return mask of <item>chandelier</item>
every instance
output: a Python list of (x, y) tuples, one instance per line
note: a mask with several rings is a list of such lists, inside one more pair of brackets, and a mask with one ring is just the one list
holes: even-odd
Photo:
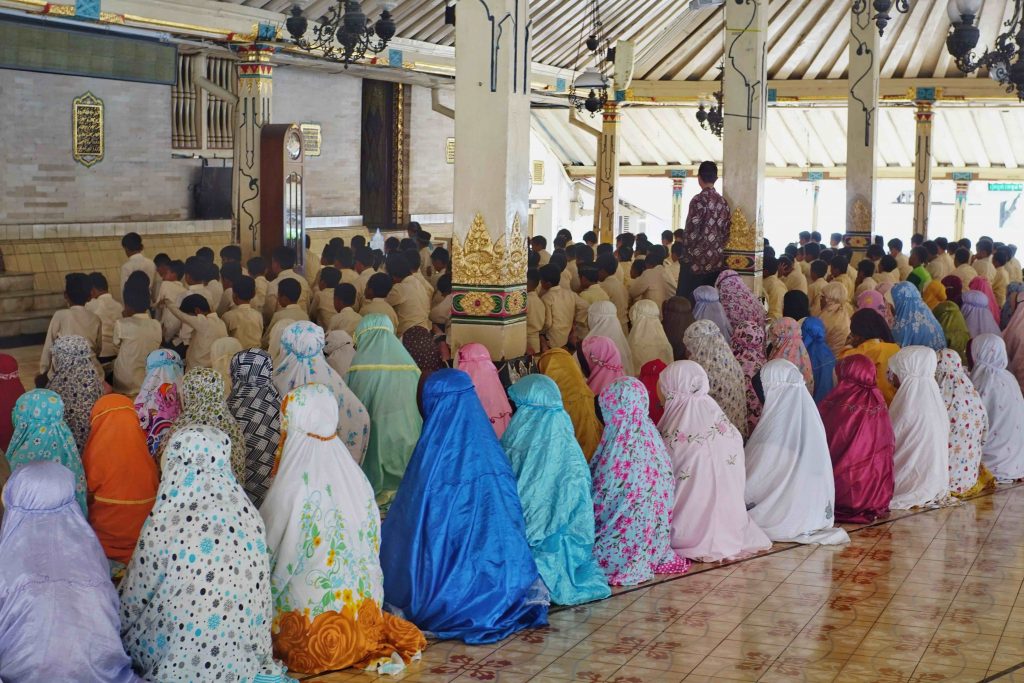
[[(872, 0), (871, 4), (875, 12), (874, 20), (880, 36), (884, 36), (884, 31), (892, 18), (891, 12), (895, 8), (900, 14), (907, 14), (910, 10), (910, 0)], [(854, 0), (853, 9), (853, 14), (860, 15), (867, 9), (868, 0)]]
[(702, 129), (706, 130), (710, 132), (720, 139), (722, 138), (724, 125), (723, 92), (720, 90), (713, 93), (714, 103), (705, 99), (701, 99), (696, 114), (696, 118)]
[(959, 69), (965, 73), (971, 73), (983, 67), (987, 68), (990, 77), (1005, 87), (1007, 92), (1016, 92), (1018, 98), (1024, 101), (1024, 0), (1013, 0), (1014, 8), (1011, 17), (1004, 24), (1006, 30), (997, 36), (994, 48), (986, 50), (980, 58), (975, 58), (973, 51), (980, 39), (980, 30), (975, 24), (983, 0), (948, 0), (947, 11), (952, 25), (946, 41), (947, 50), (954, 58)]
[(588, 111), (592, 117), (601, 112), (607, 103), (609, 95), (609, 83), (601, 69), (602, 63), (601, 51), (604, 47), (604, 58), (608, 61), (614, 61), (614, 49), (608, 47), (608, 40), (603, 34), (603, 25), (600, 19), (599, 8), (599, 0), (592, 0), (591, 7), (590, 24), (591, 32), (588, 38), (581, 44), (577, 54), (576, 65), (578, 72), (582, 63), (580, 53), (584, 46), (587, 52), (583, 59), (594, 59), (593, 65), (584, 68), (574, 80), (569, 89), (569, 101), (579, 112)]
[(360, 0), (338, 0), (336, 4), (312, 26), (312, 39), (305, 38), (309, 23), (298, 4), (292, 6), (291, 15), (286, 21), (286, 27), (296, 45), (307, 52), (320, 51), (324, 59), (344, 63), (345, 67), (360, 60), (369, 52), (377, 54), (385, 50), (396, 32), (396, 25), (389, 11), (394, 7), (394, 2), (385, 2), (379, 19), (374, 24), (363, 14)]

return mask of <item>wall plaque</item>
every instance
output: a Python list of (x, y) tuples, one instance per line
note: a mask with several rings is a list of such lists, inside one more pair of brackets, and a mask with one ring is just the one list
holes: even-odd
[(72, 130), (73, 136), (73, 156), (76, 162), (89, 168), (103, 160), (105, 150), (104, 127), (104, 106), (103, 101), (88, 92), (73, 100)]
[(445, 150), (446, 164), (455, 164), (455, 138), (450, 137), (446, 139)]
[(322, 129), (320, 124), (316, 123), (301, 123), (300, 128), (304, 143), (304, 151), (306, 157), (317, 157), (321, 155), (322, 137)]

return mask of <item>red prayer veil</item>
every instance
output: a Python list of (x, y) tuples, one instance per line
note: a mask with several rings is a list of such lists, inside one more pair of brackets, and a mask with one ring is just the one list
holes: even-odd
[(16, 401), (25, 391), (20, 379), (18, 363), (15, 358), (7, 354), (0, 354), (0, 450), (6, 452), (13, 434), (12, 413)]
[(877, 387), (875, 365), (868, 357), (858, 354), (841, 359), (836, 366), (838, 380), (835, 387), (820, 404), (819, 409), (827, 436), (835, 481), (835, 518), (837, 522), (867, 523), (888, 515), (894, 488), (893, 457), (895, 446), (894, 432), (884, 398)]
[(658, 395), (657, 386), (661, 374), (667, 367), (665, 363), (658, 358), (647, 363), (641, 368), (641, 372), (639, 378), (647, 389), (650, 397), (649, 404), (649, 416), (656, 426), (664, 413), (664, 407), (661, 400)]

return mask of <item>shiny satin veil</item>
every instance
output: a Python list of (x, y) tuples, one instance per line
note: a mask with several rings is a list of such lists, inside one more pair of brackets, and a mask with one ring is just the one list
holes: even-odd
[(387, 607), (435, 637), (460, 639), (469, 644), (496, 642), (520, 630), (547, 624), (548, 597), (529, 547), (515, 475), (478, 398), (470, 377), (462, 371), (444, 369), (433, 374), (425, 383), (421, 397), (426, 422), (382, 528), (381, 561)]

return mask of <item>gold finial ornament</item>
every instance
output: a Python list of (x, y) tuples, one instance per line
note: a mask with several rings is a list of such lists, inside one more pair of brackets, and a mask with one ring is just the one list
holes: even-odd
[(860, 233), (871, 233), (871, 208), (867, 201), (862, 197), (858, 196), (853, 202), (850, 209), (850, 220), (851, 232)]
[(756, 226), (749, 223), (741, 208), (737, 207), (732, 211), (731, 218), (730, 236), (725, 250), (732, 251), (744, 251), (751, 252), (758, 251), (758, 239)]
[(520, 219), (517, 214), (513, 222), (511, 237), (511, 248), (507, 247), (506, 237), (502, 235), (496, 240), (492, 241), (483, 216), (478, 212), (464, 241), (460, 242), (457, 236), (452, 239), (452, 274), (453, 282), (460, 285), (500, 286), (521, 284), (526, 281), (527, 255), (521, 232)]

